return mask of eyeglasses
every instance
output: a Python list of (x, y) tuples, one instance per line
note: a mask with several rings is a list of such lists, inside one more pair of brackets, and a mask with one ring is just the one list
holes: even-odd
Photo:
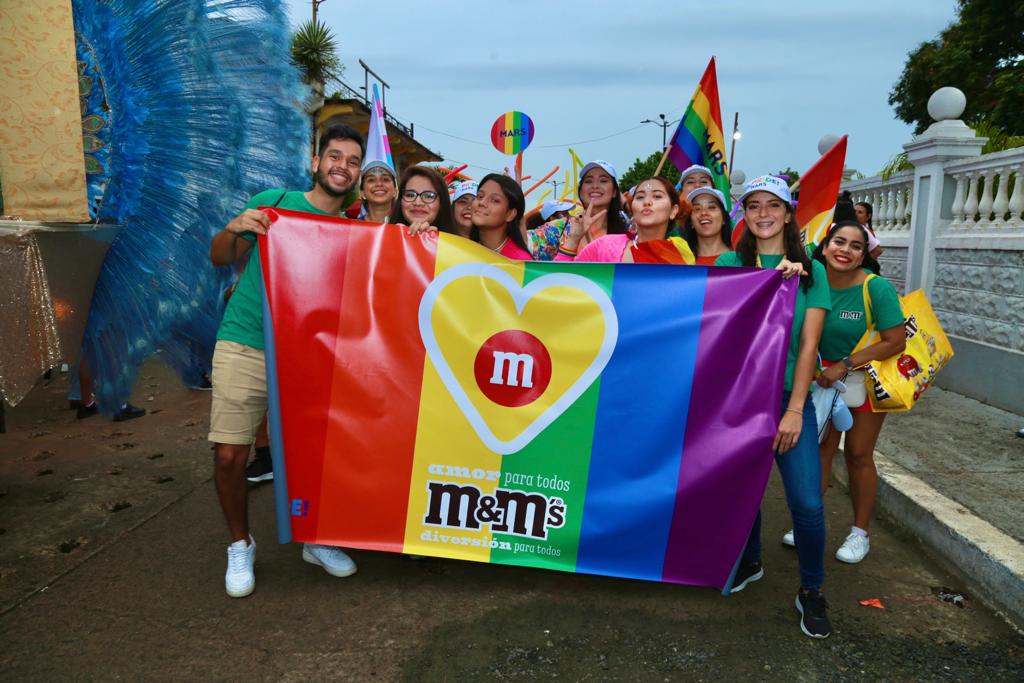
[(413, 203), (418, 198), (422, 199), (424, 204), (431, 204), (438, 199), (438, 193), (430, 190), (419, 192), (411, 190), (405, 190), (402, 194), (402, 200), (409, 203)]

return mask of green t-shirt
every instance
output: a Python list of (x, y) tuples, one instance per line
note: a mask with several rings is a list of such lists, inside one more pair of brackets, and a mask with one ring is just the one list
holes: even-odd
[[(799, 286), (797, 295), (788, 351), (785, 375), (785, 391), (792, 391), (794, 372), (799, 350), (801, 332), (807, 308), (820, 308), (827, 311), (831, 309), (831, 303), (826, 269), (820, 262), (812, 260), (813, 283), (805, 293), (803, 286)], [(740, 267), (744, 265), (736, 252), (725, 252), (715, 262), (716, 266)], [(761, 255), (760, 259), (762, 268), (773, 269), (783, 260), (783, 255)]]
[[(262, 277), (258, 250), (254, 244), (235, 291), (229, 299), (217, 335), (217, 340), (231, 341), (262, 350), (264, 345), (262, 298)], [(286, 191), (278, 189), (263, 191), (253, 196), (245, 206), (245, 209), (276, 205), (281, 208), (323, 215), (329, 215), (310, 204), (306, 199), (302, 191)], [(255, 243), (256, 234), (248, 232), (240, 236)]]
[[(826, 316), (819, 350), (823, 359), (832, 362), (836, 362), (849, 355), (867, 330), (862, 283), (854, 286), (840, 289), (831, 288), (832, 309)], [(897, 292), (888, 280), (876, 276), (869, 279), (867, 284), (875, 330), (885, 330), (904, 324), (904, 317)]]

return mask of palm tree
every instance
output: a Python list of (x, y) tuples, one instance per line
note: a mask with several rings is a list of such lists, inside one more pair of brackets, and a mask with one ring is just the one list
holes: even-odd
[(333, 32), (322, 22), (308, 21), (301, 25), (292, 38), (290, 49), (292, 63), (299, 68), (305, 82), (310, 85), (319, 96), (323, 96), (325, 83), (339, 79), (343, 71), (343, 67), (337, 53), (337, 43)]

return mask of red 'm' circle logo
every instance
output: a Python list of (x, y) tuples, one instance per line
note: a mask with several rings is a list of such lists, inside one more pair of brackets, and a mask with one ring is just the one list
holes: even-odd
[(521, 330), (507, 330), (495, 334), (485, 341), (476, 355), (474, 366), (475, 379), (482, 393), (493, 402), (506, 407), (520, 407), (533, 402), (543, 394), (549, 384), (551, 376), (551, 358), (544, 344), (536, 336)]

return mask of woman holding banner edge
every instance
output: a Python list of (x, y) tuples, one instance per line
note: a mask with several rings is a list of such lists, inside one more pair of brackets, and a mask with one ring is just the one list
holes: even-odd
[[(817, 441), (816, 416), (808, 391), (816, 368), (817, 351), (826, 313), (832, 308), (825, 267), (808, 257), (796, 221), (789, 188), (783, 180), (772, 176), (761, 176), (749, 182), (740, 198), (747, 227), (735, 251), (722, 254), (715, 263), (720, 266), (776, 267), (786, 260), (800, 265), (803, 271), (798, 293), (787, 359), (781, 419), (772, 445), (793, 520), (801, 584), (794, 604), (801, 614), (800, 629), (809, 637), (826, 638), (832, 631), (827, 615), (827, 604), (821, 590), (824, 579), (825, 524), (821, 488), (821, 465)], [(737, 592), (765, 575), (761, 560), (761, 516), (759, 512), (738, 565), (730, 592)]]

